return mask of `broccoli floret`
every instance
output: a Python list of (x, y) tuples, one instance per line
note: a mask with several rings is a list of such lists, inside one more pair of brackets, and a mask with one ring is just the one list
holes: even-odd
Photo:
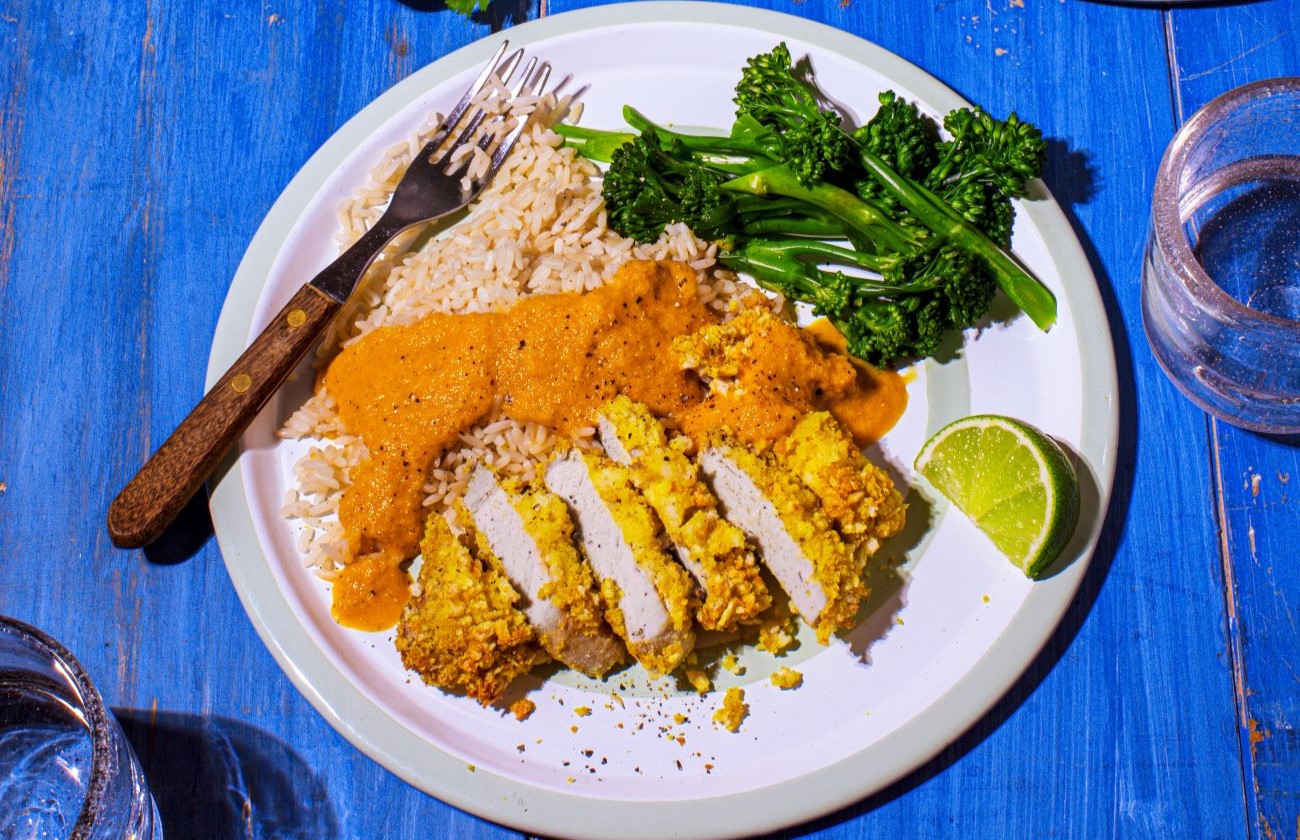
[(926, 187), (940, 192), (950, 183), (980, 182), (986, 184), (1001, 196), (1009, 198), (1023, 196), (1028, 182), (1040, 176), (1045, 162), (1046, 145), (1038, 128), (1020, 120), (1014, 111), (1005, 122), (997, 120), (979, 108), (954, 110), (944, 119), (944, 126), (952, 136), (951, 140), (938, 144), (940, 159), (925, 178)]
[[(1042, 134), (1013, 115), (999, 122), (977, 108), (954, 111), (943, 124), (952, 138), (941, 142), (935, 123), (893, 92), (882, 93), (877, 114), (851, 136), (794, 65), (785, 44), (748, 61), (735, 91), (736, 118), (727, 136), (695, 135), (672, 130), (625, 106), (624, 117), (632, 133), (559, 126), (556, 130), (589, 159), (611, 162), (603, 187), (612, 230), (640, 241), (654, 241), (669, 223), (686, 222), (700, 238), (724, 241), (720, 262), (789, 297), (809, 303), (844, 332), (852, 352), (877, 364), (933, 354), (946, 333), (977, 322), (999, 287), (1044, 330), (1055, 320), (1055, 297), (1007, 253), (1014, 211), (1010, 202), (1043, 167)], [(825, 243), (845, 239), (852, 248)]]
[(738, 117), (747, 117), (774, 133), (778, 143), (778, 158), (794, 172), (803, 184), (832, 180), (854, 164), (853, 144), (842, 128), (840, 115), (834, 111), (821, 109), (816, 89), (796, 76), (788, 48), (783, 42), (770, 52), (749, 59), (735, 90), (735, 101)]
[(882, 365), (899, 358), (927, 357), (936, 353), (949, 326), (941, 301), (932, 298), (910, 297), (897, 302), (883, 302), (867, 304), (852, 311), (845, 322), (834, 322), (839, 330), (848, 337), (849, 352), (874, 364)]
[[(921, 114), (915, 104), (899, 98), (893, 91), (885, 91), (879, 95), (880, 106), (875, 115), (852, 135), (861, 147), (871, 152), (901, 176), (914, 180), (924, 180), (937, 161), (938, 132), (934, 123)], [(863, 198), (877, 203), (897, 218), (903, 215), (899, 201), (876, 179), (864, 175), (857, 180), (856, 190)]]
[(979, 108), (954, 110), (943, 122), (953, 139), (937, 144), (939, 158), (924, 179), (924, 184), (965, 219), (978, 227), (992, 240), (1004, 248), (1010, 243), (1013, 214), (1009, 199), (1024, 195), (1027, 183), (1040, 175), (1045, 161), (1045, 144), (1038, 129), (1021, 121), (1014, 112), (1004, 121), (997, 121)]
[(670, 145), (667, 151), (657, 134), (645, 133), (614, 150), (610, 166), (604, 177), (603, 191), (611, 228), (623, 235), (644, 242), (656, 241), (668, 224), (686, 222), (701, 238), (717, 238), (725, 234), (736, 211), (736, 201), (718, 188), (726, 178), (690, 162), (689, 156), (679, 144)]

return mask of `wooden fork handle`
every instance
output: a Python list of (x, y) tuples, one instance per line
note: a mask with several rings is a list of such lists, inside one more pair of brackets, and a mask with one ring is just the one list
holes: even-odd
[(107, 526), (113, 543), (124, 548), (142, 547), (157, 539), (184, 507), (333, 318), (342, 305), (308, 284), (302, 287), (115, 498), (108, 511)]

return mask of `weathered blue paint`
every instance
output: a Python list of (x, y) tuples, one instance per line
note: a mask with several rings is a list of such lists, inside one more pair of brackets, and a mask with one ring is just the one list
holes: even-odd
[[(191, 539), (143, 554), (112, 549), (102, 525), (110, 497), (200, 395), (209, 343), (230, 276), (264, 212), (319, 143), (368, 101), (411, 71), (498, 26), (594, 4), (576, 0), (494, 0), (492, 18), (466, 22), (434, 3), (194, 4), (29, 3), (0, 0), (0, 484), (0, 610), (53, 631), (82, 658), (124, 720), (148, 767), (171, 837), (507, 837), (516, 835), (465, 815), (407, 786), (353, 749), (304, 702), (261, 646), (235, 596), (200, 507), (191, 512)], [(846, 839), (862, 837), (1293, 837), (1300, 831), (1300, 698), (1294, 617), (1300, 602), (1300, 473), (1295, 440), (1268, 439), (1209, 422), (1164, 380), (1141, 335), (1137, 282), (1149, 192), (1159, 157), (1177, 125), (1205, 100), (1244, 81), (1300, 71), (1300, 1), (1291, 0), (1172, 11), (1057, 0), (783, 2), (754, 4), (812, 18), (861, 35), (914, 61), (994, 113), (1016, 109), (1054, 139), (1047, 179), (1088, 248), (1116, 336), (1123, 402), (1120, 470), (1107, 530), (1080, 598), (1041, 657), (990, 715), (930, 765), (851, 810), (785, 835)]]

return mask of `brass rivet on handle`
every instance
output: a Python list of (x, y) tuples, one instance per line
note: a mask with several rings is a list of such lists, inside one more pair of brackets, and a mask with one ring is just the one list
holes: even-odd
[(251, 376), (241, 373), (232, 378), (230, 384), (233, 390), (237, 393), (244, 393), (250, 389), (252, 382)]
[(304, 310), (300, 309), (293, 309), (286, 317), (287, 323), (290, 328), (297, 328), (303, 326), (307, 320), (307, 316)]

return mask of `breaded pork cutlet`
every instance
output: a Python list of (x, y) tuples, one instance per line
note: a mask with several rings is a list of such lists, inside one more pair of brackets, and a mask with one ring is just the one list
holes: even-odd
[(548, 659), (526, 617), (517, 607), (520, 596), (492, 564), (483, 562), (455, 536), (442, 516), (432, 515), (421, 544), (423, 560), (417, 580), (421, 591), (407, 602), (397, 626), (395, 643), (405, 667), (418, 673), (426, 683), (447, 690), (462, 691), (486, 706), (498, 699), (513, 680)]
[(539, 638), (541, 645), (556, 659), (588, 676), (601, 677), (625, 659), (622, 646), (602, 618), (603, 608), (594, 577), (573, 544), (573, 525), (563, 501), (541, 488), (528, 488), (512, 480), (500, 480), (489, 468), (479, 465), (472, 474), (463, 504), (466, 518), (472, 523), (480, 552), (491, 557), (523, 597), (520, 606)]
[(629, 476), (657, 514), (683, 566), (697, 579), (705, 595), (695, 618), (703, 629), (727, 632), (752, 621), (771, 604), (771, 598), (743, 531), (720, 517), (716, 498), (700, 479), (698, 468), (685, 453), (691, 442), (679, 437), (671, 445), (661, 424), (644, 405), (622, 395), (599, 409), (598, 426), (602, 446), (613, 461), (628, 467)]
[(760, 454), (720, 438), (707, 444), (699, 458), (700, 467), (723, 506), (723, 515), (755, 540), (765, 565), (785, 590), (795, 611), (816, 631), (819, 641), (826, 643), (833, 632), (850, 626), (866, 589), (860, 578), (860, 567), (850, 546), (840, 539), (816, 496), (794, 475), (778, 463), (770, 453)]
[(822, 508), (831, 519), (845, 541), (874, 553), (882, 541), (899, 532), (904, 525), (906, 510), (902, 497), (888, 474), (868, 460), (839, 423), (829, 412), (819, 411), (804, 415), (790, 434), (775, 445), (777, 458), (806, 485), (822, 501)]
[(566, 501), (576, 520), (583, 550), (598, 578), (606, 606), (606, 618), (626, 644), (633, 657), (653, 674), (669, 673), (679, 666), (695, 645), (690, 600), (695, 586), (687, 572), (660, 548), (661, 527), (654, 513), (631, 481), (626, 469), (601, 455), (573, 450), (553, 458), (544, 469), (547, 487)]

